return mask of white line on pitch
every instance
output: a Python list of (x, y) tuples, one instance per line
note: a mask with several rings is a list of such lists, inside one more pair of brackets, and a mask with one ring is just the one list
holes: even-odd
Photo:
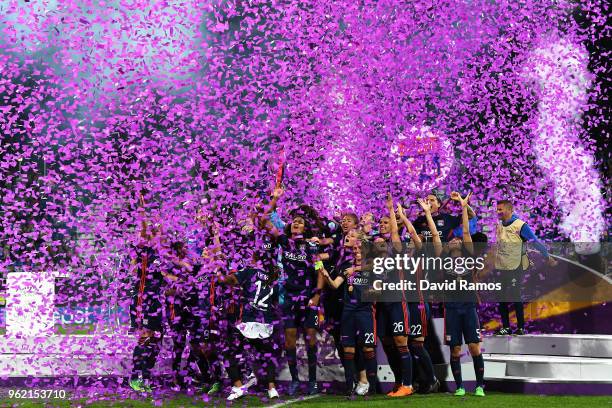
[(320, 394), (317, 395), (307, 396), (306, 397), (298, 398), (291, 400), (286, 401), (272, 405), (268, 406), (268, 408), (277, 408), (287, 406), (293, 403), (297, 402), (304, 401), (320, 397), (322, 395)]

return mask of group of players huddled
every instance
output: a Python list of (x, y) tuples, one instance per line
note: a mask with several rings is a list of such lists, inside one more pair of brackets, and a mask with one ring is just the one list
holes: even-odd
[[(347, 395), (351, 397), (376, 392), (378, 364), (375, 346), (380, 340), (396, 383), (388, 397), (406, 397), (416, 392), (433, 393), (441, 387), (425, 344), (430, 311), (427, 301), (401, 298), (396, 301), (374, 301), (365, 294), (372, 289), (368, 268), (363, 267), (364, 243), (371, 242), (376, 250), (383, 252), (403, 243), (415, 254), (425, 250), (423, 243), (429, 241), (436, 256), (454, 257), (474, 253), (473, 242), (486, 242), (486, 235), (474, 231), (475, 214), (468, 204), (470, 196), (452, 192), (451, 197), (461, 209), (461, 216), (440, 212), (441, 202), (435, 194), (417, 200), (424, 214), (411, 223), (400, 204), (394, 205), (391, 195), (387, 196), (385, 213), (378, 219), (371, 212), (360, 215), (347, 211), (328, 221), (309, 205), (302, 205), (290, 211), (288, 223), (283, 222), (276, 211), (276, 203), (284, 190), (275, 188), (270, 202), (238, 220), (216, 217), (200, 212), (196, 215), (192, 235), (178, 239), (156, 225), (143, 223), (132, 266), (135, 286), (131, 311), (132, 326), (139, 335), (133, 354), (133, 369), (130, 386), (137, 391), (150, 391), (151, 371), (155, 364), (163, 335), (171, 336), (173, 344), (173, 370), (175, 387), (199, 386), (211, 395), (222, 391), (221, 380), (225, 371), (232, 384), (227, 400), (243, 397), (255, 383), (266, 385), (269, 399), (279, 397), (276, 381), (281, 360), (287, 362), (291, 379), (286, 393), (292, 397), (301, 391), (296, 348), (298, 332), (303, 333), (308, 365), (307, 393), (312, 395), (320, 392), (317, 382), (318, 331), (324, 327), (332, 337), (344, 369)], [(477, 383), (475, 395), (484, 396), (484, 363), (480, 348), (481, 339), (476, 300), (444, 303), (446, 343), (451, 347), (451, 369), (457, 386), (455, 395), (465, 395), (460, 366), (461, 347), (465, 339), (473, 360)], [(420, 378), (413, 381), (413, 363)]]

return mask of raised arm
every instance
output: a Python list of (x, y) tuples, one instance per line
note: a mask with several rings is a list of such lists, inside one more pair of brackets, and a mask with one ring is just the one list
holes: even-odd
[(282, 234), (281, 233), (272, 223), (269, 218), (269, 217), (262, 216), (259, 223), (259, 226), (269, 234), (274, 237), (278, 237)]
[(278, 201), (284, 192), (283, 188), (278, 187), (273, 190), (273, 191), (271, 200), (266, 209), (264, 213), (265, 216), (269, 216), (272, 212), (276, 211)]
[(460, 203), (462, 207), (462, 229), (463, 243), (465, 248), (470, 254), (474, 254), (474, 248), (472, 239), (470, 231), (468, 210), (469, 206), (469, 200), (472, 193), (470, 192), (464, 199), (458, 194), (452, 198)]
[(259, 221), (257, 224), (275, 238), (281, 235), (281, 232), (275, 227), (271, 221), (270, 216), (271, 212), (276, 209), (276, 204), (278, 200), (283, 193), (282, 188), (276, 188), (273, 192), (272, 199), (268, 207), (259, 217)]
[(213, 243), (213, 247), (211, 248), (211, 252), (214, 254), (220, 254), (221, 252), (220, 230), (220, 225), (215, 221), (213, 221), (212, 230), (213, 235), (212, 239)]
[[(471, 219), (475, 217), (476, 215), (472, 208), (471, 208), (468, 203), (467, 207), (468, 217), (468, 219)], [(452, 192), (451, 193), (451, 199), (456, 200), (458, 200), (454, 197), (461, 197), (459, 193), (454, 191)]]
[(386, 206), (389, 211), (390, 225), (390, 236), (393, 246), (396, 251), (401, 251), (401, 241), (399, 233), (399, 230), (393, 204), (393, 200), (390, 191), (387, 196), (386, 202)]
[(405, 214), (403, 208), (399, 202), (397, 208), (400, 219), (403, 223), (407, 230), (412, 242), (414, 243), (416, 249), (419, 250), (422, 248), (422, 242), (415, 229), (413, 225), (408, 219)]
[(434, 247), (435, 256), (439, 256), (442, 252), (442, 243), (436, 226), (431, 213), (431, 208), (430, 204), (426, 201), (422, 199), (417, 199), (419, 204), (424, 211), (424, 212), (429, 229), (432, 235), (432, 239)]
[(139, 206), (138, 211), (141, 215), (142, 216), (140, 237), (146, 240), (148, 236), (147, 231), (147, 221), (145, 217), (145, 204), (144, 197), (142, 193), (140, 193), (139, 196)]

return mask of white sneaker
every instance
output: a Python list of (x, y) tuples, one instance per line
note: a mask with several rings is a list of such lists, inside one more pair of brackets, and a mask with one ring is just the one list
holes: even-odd
[(363, 396), (367, 394), (369, 390), (369, 383), (364, 383), (358, 382), (355, 388), (355, 393), (358, 395)]
[(254, 373), (252, 371), (247, 378), (244, 386), (243, 387), (244, 389), (248, 389), (253, 386), (257, 384), (257, 379)]
[(232, 401), (241, 398), (247, 394), (246, 388), (242, 387), (238, 387), (232, 386), (230, 394), (227, 398), (228, 401)]
[(274, 388), (270, 389), (268, 389), (268, 395), (269, 399), (272, 399), (279, 398), (279, 394), (277, 390)]

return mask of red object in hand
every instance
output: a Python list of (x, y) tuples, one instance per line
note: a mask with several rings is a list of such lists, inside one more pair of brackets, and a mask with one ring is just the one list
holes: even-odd
[(284, 174), (285, 158), (284, 149), (282, 149), (280, 153), (279, 166), (277, 170), (276, 179), (276, 188), (280, 188), (282, 184)]

